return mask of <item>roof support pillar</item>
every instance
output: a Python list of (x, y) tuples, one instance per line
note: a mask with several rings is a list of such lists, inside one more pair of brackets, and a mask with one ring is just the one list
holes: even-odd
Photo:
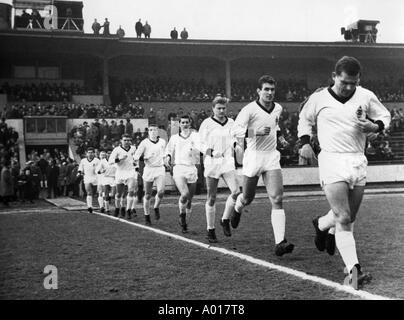
[(228, 59), (226, 59), (225, 62), (225, 88), (226, 96), (227, 98), (231, 98), (231, 61)]
[(109, 63), (108, 65), (109, 60), (107, 57), (103, 57), (103, 97), (104, 103), (105, 105), (109, 105), (111, 102), (110, 98), (109, 85)]

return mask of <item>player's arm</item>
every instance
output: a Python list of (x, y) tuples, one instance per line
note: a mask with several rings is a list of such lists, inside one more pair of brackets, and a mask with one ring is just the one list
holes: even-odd
[[(391, 115), (387, 108), (379, 101), (375, 94), (371, 93), (369, 102), (369, 106), (368, 113), (365, 120), (359, 119), (359, 125), (362, 131), (365, 132), (379, 133), (381, 132), (390, 126), (391, 119)], [(367, 123), (371, 121), (371, 124)]]
[(141, 158), (145, 151), (144, 140), (142, 140), (141, 143), (140, 143), (138, 148), (135, 152), (133, 157), (134, 161), (139, 161), (140, 157)]
[(246, 107), (244, 107), (239, 113), (237, 116), (234, 124), (230, 131), (232, 136), (233, 137), (241, 140), (245, 138), (248, 125), (250, 119), (249, 114)]
[(114, 148), (108, 160), (109, 165), (110, 164), (114, 164), (116, 163), (117, 153), (117, 148)]
[(169, 140), (169, 141), (165, 149), (164, 160), (165, 165), (169, 168), (171, 168), (172, 162), (172, 158), (174, 154), (175, 146), (175, 137), (177, 136), (172, 136)]
[(316, 105), (315, 100), (312, 95), (302, 107), (299, 116), (298, 126), (297, 129), (298, 133), (298, 137), (302, 145), (303, 146), (310, 143), (310, 139), (312, 135), (312, 129), (316, 122)]

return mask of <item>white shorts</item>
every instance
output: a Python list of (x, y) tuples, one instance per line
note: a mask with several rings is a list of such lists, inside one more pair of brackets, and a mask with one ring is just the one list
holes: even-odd
[(88, 177), (84, 176), (83, 182), (85, 183), (83, 184), (92, 184), (93, 186), (97, 186), (98, 184), (97, 177)]
[(196, 183), (196, 182), (198, 178), (197, 168), (194, 166), (179, 165), (175, 165), (173, 169), (173, 179), (178, 178), (180, 177), (185, 178), (187, 183)]
[(351, 190), (355, 186), (365, 186), (366, 182), (366, 171), (368, 162), (366, 156), (360, 153), (333, 153), (323, 151), (322, 150), (318, 156), (319, 168), (320, 182), (322, 186), (337, 182), (347, 182)]
[(275, 150), (268, 152), (249, 150), (247, 149), (244, 154), (243, 161), (243, 165), (242, 172), (244, 176), (250, 177), (254, 177), (259, 176), (265, 172), (273, 170), (281, 169), (280, 162), (280, 155), (279, 151)]
[(106, 176), (108, 177), (103, 177), (101, 178), (101, 182), (102, 186), (108, 185), (112, 187), (113, 186), (115, 186), (115, 177), (110, 177)]
[(236, 170), (235, 169), (234, 158), (230, 157), (232, 158), (218, 159), (208, 159), (204, 161), (204, 176), (213, 178), (218, 179), (225, 173)]
[(129, 180), (137, 180), (138, 174), (138, 172), (134, 170), (130, 170), (132, 171), (116, 171), (115, 178), (115, 183), (116, 185), (120, 184), (124, 184), (127, 185)]
[(148, 166), (144, 167), (144, 168), (142, 177), (144, 181), (148, 182), (152, 182), (157, 178), (161, 176), (165, 177), (165, 168), (164, 166), (154, 167), (146, 167)]

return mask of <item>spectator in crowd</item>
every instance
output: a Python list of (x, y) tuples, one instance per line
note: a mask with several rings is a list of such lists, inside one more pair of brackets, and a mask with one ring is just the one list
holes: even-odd
[(67, 162), (65, 161), (61, 162), (60, 160), (57, 160), (59, 167), (58, 185), (57, 187), (59, 196), (62, 195), (62, 196), (66, 194), (67, 184), (68, 171)]
[(39, 160), (38, 159), (34, 161), (31, 161), (29, 165), (27, 163), (27, 167), (30, 171), (32, 178), (32, 189), (33, 199), (38, 199), (40, 194), (41, 187), (42, 175), (41, 170), (38, 165)]
[(119, 28), (116, 33), (117, 34), (119, 38), (123, 38), (125, 35), (125, 31), (121, 28), (121, 24), (119, 27)]
[(47, 174), (48, 194), (48, 198), (57, 197), (59, 196), (58, 187), (59, 171), (59, 167), (58, 167), (55, 159), (51, 160), (50, 159), (50, 164), (47, 168)]
[(130, 121), (130, 118), (125, 119), (127, 120), (126, 125), (125, 123), (125, 128), (124, 133), (129, 134), (132, 138), (133, 134), (133, 125)]
[(110, 25), (110, 21), (109, 23), (108, 18), (105, 18), (104, 24), (102, 25), (103, 31), (103, 35), (110, 35), (109, 27)]
[(99, 134), (101, 138), (107, 137), (106, 138), (108, 139), (110, 136), (110, 132), (108, 122), (104, 119), (102, 119), (101, 124), (99, 130)]
[(120, 130), (118, 126), (114, 120), (111, 121), (110, 132), (111, 138), (113, 141), (120, 140), (121, 135), (120, 134)]
[(184, 40), (188, 39), (188, 32), (184, 26), (184, 29), (182, 30), (180, 35), (182, 40)]
[(141, 36), (143, 32), (143, 24), (141, 23), (141, 19), (139, 19), (137, 23), (136, 21), (135, 27), (135, 31), (136, 31), (137, 38), (141, 38)]
[(101, 27), (101, 26), (97, 21), (97, 19), (94, 19), (94, 21), (92, 25), (92, 29), (94, 34), (97, 35), (99, 35)]
[(149, 123), (156, 124), (156, 114), (152, 106), (151, 108), (150, 106), (148, 118)]
[(13, 179), (11, 172), (10, 165), (10, 160), (3, 159), (1, 172), (0, 173), (0, 196), (2, 201), (4, 205), (9, 206), (9, 203), (11, 199), (14, 194), (14, 190)]
[(119, 132), (119, 137), (123, 137), (122, 136), (125, 132), (125, 125), (123, 121), (124, 120), (120, 120), (120, 122), (118, 126)]
[(171, 39), (175, 40), (178, 39), (178, 32), (175, 27), (173, 28), (175, 29), (171, 30), (170, 35)]
[(146, 21), (145, 25), (143, 27), (143, 33), (145, 37), (146, 38), (150, 38), (151, 31), (151, 27), (148, 23), (148, 21)]

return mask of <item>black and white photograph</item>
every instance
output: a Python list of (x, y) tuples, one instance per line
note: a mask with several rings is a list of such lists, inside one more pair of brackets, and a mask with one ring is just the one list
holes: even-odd
[(0, 0), (0, 300), (124, 300), (139, 304), (151, 319), (253, 318), (276, 301), (404, 300), (404, 2), (400, 0), (283, 0), (169, 0), (75, 0)]

